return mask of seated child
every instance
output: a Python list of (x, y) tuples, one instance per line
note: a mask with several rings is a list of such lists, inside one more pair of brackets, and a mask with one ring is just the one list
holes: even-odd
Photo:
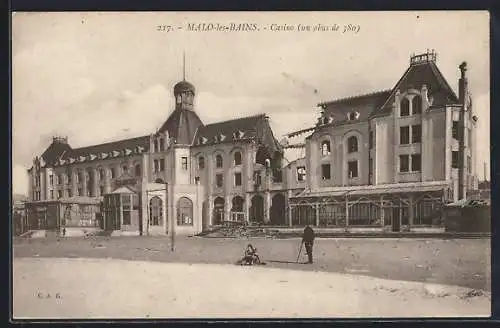
[(245, 264), (251, 265), (257, 262), (259, 259), (257, 251), (257, 247), (256, 249), (252, 244), (248, 244), (243, 258), (242, 261)]

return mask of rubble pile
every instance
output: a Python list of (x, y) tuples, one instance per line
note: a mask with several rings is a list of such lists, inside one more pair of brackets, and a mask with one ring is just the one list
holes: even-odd
[(241, 226), (228, 226), (226, 227), (222, 227), (207, 233), (203, 234), (204, 237), (217, 238), (249, 238), (253, 237), (274, 238), (278, 237), (279, 233), (277, 230), (273, 230), (255, 227)]

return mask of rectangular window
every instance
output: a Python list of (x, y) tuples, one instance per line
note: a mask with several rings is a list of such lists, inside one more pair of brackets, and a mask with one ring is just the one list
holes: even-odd
[(405, 127), (400, 127), (400, 144), (403, 145), (409, 144), (410, 140), (409, 135), (409, 126), (403, 126)]
[(165, 150), (165, 146), (164, 148), (165, 144), (163, 137), (162, 139), (160, 139), (159, 149), (160, 151), (164, 151)]
[(457, 121), (453, 121), (452, 124), (452, 138), (456, 140), (459, 140), (459, 122)]
[(115, 168), (111, 168), (110, 171), (112, 180), (113, 179), (114, 179), (116, 175)]
[(83, 173), (79, 172), (77, 174), (77, 183), (83, 182), (82, 181), (82, 174)]
[(373, 149), (374, 138), (374, 134), (373, 131), (370, 131), (369, 134), (369, 149)]
[(468, 173), (472, 173), (472, 163), (471, 156), (467, 156), (467, 161)]
[(422, 129), (420, 124), (416, 125), (412, 125), (412, 143), (421, 143), (422, 135)]
[(412, 155), (411, 156), (411, 167), (412, 171), (416, 172), (421, 171), (421, 154), (414, 154)]
[(49, 176), (50, 186), (53, 186), (54, 184), (54, 179), (53, 175), (51, 175)]
[(50, 199), (54, 199), (54, 191), (52, 190), (50, 190)]
[(63, 195), (62, 190), (58, 190), (57, 195), (58, 195), (58, 199), (63, 197)]
[(234, 176), (234, 180), (235, 186), (241, 186), (242, 184), (242, 177), (241, 173), (235, 173)]
[(305, 181), (306, 174), (306, 170), (305, 167), (297, 167), (297, 181), (301, 182), (304, 181)]
[(72, 197), (72, 190), (71, 189), (67, 189), (67, 193), (68, 197)]
[(260, 171), (254, 171), (254, 184), (257, 185), (261, 185), (261, 176)]
[(104, 195), (104, 187), (102, 186), (99, 187), (100, 196)]
[(330, 180), (331, 176), (331, 168), (330, 164), (322, 164), (322, 179), (325, 180)]
[(452, 168), (459, 168), (459, 152), (457, 151), (452, 151)]
[(73, 183), (72, 182), (72, 174), (70, 171), (67, 175), (68, 179), (67, 177), (68, 183), (69, 184)]
[(399, 158), (399, 171), (402, 172), (409, 172), (409, 155), (400, 155)]
[(78, 196), (83, 196), (83, 192), (82, 188), (78, 188)]
[(357, 178), (358, 176), (358, 161), (349, 161), (348, 164), (348, 177), (351, 178)]
[(468, 129), (468, 147), (472, 147), (472, 130), (470, 129)]
[(159, 172), (159, 165), (158, 160), (155, 159), (153, 162), (154, 162), (153, 165), (154, 163), (153, 168), (153, 173), (155, 173)]
[(216, 174), (216, 187), (221, 188), (223, 185), (223, 175), (221, 174)]
[(57, 182), (59, 185), (63, 184), (63, 178), (61, 174), (58, 174), (57, 177)]
[(163, 159), (161, 159), (159, 160), (160, 172), (163, 172), (165, 169), (165, 160)]
[(186, 157), (181, 157), (181, 165), (183, 170), (188, 170), (188, 158)]
[(273, 169), (273, 182), (277, 183), (281, 183), (283, 179), (282, 174), (282, 170), (280, 169)]

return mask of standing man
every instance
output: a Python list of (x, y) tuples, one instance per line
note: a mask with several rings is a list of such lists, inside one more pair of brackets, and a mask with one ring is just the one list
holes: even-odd
[(312, 228), (308, 225), (307, 225), (304, 230), (303, 234), (302, 243), (304, 243), (308, 257), (308, 264), (312, 264), (313, 262), (313, 257), (312, 255), (313, 251), (313, 247), (315, 236), (315, 234)]

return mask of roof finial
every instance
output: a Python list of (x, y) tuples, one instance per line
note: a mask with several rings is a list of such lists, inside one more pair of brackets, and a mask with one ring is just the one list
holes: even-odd
[(183, 51), (183, 81), (184, 81), (186, 80), (185, 75), (185, 51)]

